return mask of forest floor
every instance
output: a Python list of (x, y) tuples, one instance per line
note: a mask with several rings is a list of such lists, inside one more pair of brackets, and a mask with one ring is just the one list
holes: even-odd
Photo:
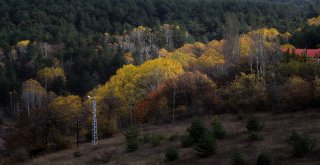
[[(148, 129), (150, 133), (162, 134), (165, 138), (159, 146), (153, 147), (149, 144), (140, 144), (137, 151), (129, 153), (125, 150), (125, 140), (123, 134), (117, 134), (111, 138), (100, 140), (98, 145), (95, 146), (90, 143), (80, 145), (79, 149), (82, 155), (81, 157), (75, 158), (73, 153), (78, 149), (74, 148), (38, 157), (23, 163), (31, 165), (67, 165), (98, 164), (119, 164), (124, 165), (129, 164), (140, 165), (167, 164), (165, 160), (165, 151), (168, 146), (173, 146), (177, 148), (181, 159), (168, 164), (206, 164), (227, 165), (231, 164), (231, 155), (235, 148), (239, 149), (243, 153), (248, 164), (255, 164), (258, 155), (264, 151), (268, 152), (272, 157), (275, 163), (281, 165), (296, 165), (301, 164), (320, 165), (320, 109), (316, 110), (308, 110), (300, 112), (287, 113), (283, 114), (261, 113), (255, 114), (264, 122), (265, 126), (262, 132), (263, 140), (259, 141), (253, 141), (248, 138), (248, 132), (245, 127), (245, 120), (241, 119), (235, 114), (227, 114), (217, 115), (222, 122), (226, 130), (227, 134), (226, 139), (217, 141), (217, 145), (216, 154), (206, 158), (199, 158), (193, 148), (183, 148), (179, 139), (172, 141), (168, 140), (171, 135), (177, 134), (183, 134), (190, 123), (190, 119), (184, 121), (178, 122), (173, 126), (169, 124), (160, 126), (150, 126)], [(318, 144), (313, 152), (306, 157), (298, 158), (292, 157), (292, 149), (288, 142), (288, 138), (293, 130), (305, 134), (318, 140)], [(206, 116), (201, 119), (209, 126), (214, 116)], [(146, 132), (140, 131), (141, 136)]]

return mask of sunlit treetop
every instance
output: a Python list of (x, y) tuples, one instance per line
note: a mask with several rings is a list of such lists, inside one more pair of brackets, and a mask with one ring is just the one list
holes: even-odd
[(23, 41), (19, 41), (17, 44), (17, 46), (20, 46), (25, 47), (29, 45), (30, 41), (28, 40), (21, 40)]
[(167, 58), (177, 62), (181, 64), (184, 68), (188, 68), (191, 62), (192, 62), (196, 61), (196, 57), (192, 54), (183, 53), (180, 51), (176, 51), (172, 53), (170, 53), (167, 57)]
[(281, 45), (281, 50), (291, 50), (296, 48), (292, 45), (290, 44), (289, 44), (283, 44), (285, 45)]
[(320, 25), (320, 16), (316, 17), (314, 17), (310, 19), (308, 19), (307, 23), (309, 24), (307, 25), (311, 25), (309, 26), (313, 25), (317, 26)]
[(280, 33), (277, 29), (273, 28), (267, 29), (268, 28), (264, 28), (256, 30), (255, 30), (248, 33), (248, 35), (257, 35), (257, 34), (261, 35), (267, 40), (272, 40), (276, 38), (280, 35)]
[(181, 64), (171, 59), (167, 58), (160, 58), (148, 61), (139, 66), (135, 66), (131, 64), (126, 65), (119, 69), (113, 77), (104, 85), (96, 89), (92, 92), (96, 97), (98, 101), (104, 98), (109, 94), (116, 96), (123, 104), (120, 109), (121, 113), (127, 113), (130, 109), (134, 108), (133, 106), (140, 100), (144, 98), (147, 93), (151, 91), (156, 89), (161, 83), (163, 81), (181, 74), (185, 72), (184, 71)]
[(197, 42), (193, 44), (186, 44), (184, 45), (180, 48), (177, 50), (180, 51), (181, 53), (188, 54), (192, 54), (198, 57), (199, 56), (206, 50), (206, 45), (200, 42)]

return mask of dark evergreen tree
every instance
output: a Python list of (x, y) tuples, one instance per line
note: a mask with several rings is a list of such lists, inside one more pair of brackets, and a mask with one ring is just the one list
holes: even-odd
[(197, 150), (197, 155), (201, 157), (207, 157), (215, 153), (216, 147), (216, 141), (214, 136), (208, 132), (204, 134), (200, 137), (200, 138), (195, 147), (196, 152)]
[(196, 117), (192, 119), (191, 126), (187, 128), (188, 135), (193, 139), (193, 141), (197, 143), (204, 134), (206, 133), (207, 129), (204, 124), (201, 120), (201, 119)]
[(246, 163), (244, 157), (244, 155), (237, 149), (235, 150), (234, 150), (231, 156), (231, 164), (234, 165), (245, 165)]
[(188, 135), (189, 134), (185, 134), (181, 136), (180, 139), (181, 142), (183, 147), (185, 148), (190, 147), (192, 146), (194, 142), (193, 138)]
[(167, 148), (165, 156), (167, 161), (174, 161), (178, 159), (179, 159), (179, 154), (177, 150), (178, 149), (172, 148), (174, 147), (171, 147)]
[(264, 125), (263, 124), (256, 116), (252, 115), (251, 115), (247, 121), (246, 127), (250, 132), (253, 131), (259, 132), (263, 129)]
[(257, 161), (257, 165), (272, 165), (273, 163), (272, 158), (268, 155), (270, 154), (264, 153), (262, 153), (258, 156)]
[(301, 156), (306, 156), (315, 148), (316, 144), (316, 140), (309, 137), (305, 135), (298, 134), (297, 132), (293, 131), (290, 136), (290, 141), (293, 148), (293, 155), (298, 157)]
[(212, 128), (212, 132), (214, 136), (218, 139), (224, 139), (226, 135), (226, 132), (221, 122), (218, 118), (215, 118), (212, 124), (211, 123)]
[(139, 141), (139, 133), (138, 129), (134, 126), (130, 126), (127, 130), (125, 134), (126, 139), (127, 151), (132, 152), (138, 149)]

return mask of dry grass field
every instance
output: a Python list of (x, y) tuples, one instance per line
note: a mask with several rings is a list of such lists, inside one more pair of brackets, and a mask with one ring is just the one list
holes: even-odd
[[(307, 111), (282, 114), (260, 113), (256, 115), (264, 122), (265, 126), (262, 132), (263, 137), (263, 141), (253, 141), (248, 138), (248, 133), (245, 127), (245, 120), (239, 119), (237, 115), (233, 114), (229, 114), (217, 115), (222, 122), (227, 132), (226, 139), (217, 141), (217, 149), (216, 153), (208, 158), (198, 158), (193, 148), (183, 148), (179, 139), (172, 141), (167, 140), (170, 136), (177, 133), (182, 134), (190, 123), (190, 119), (179, 122), (174, 126), (169, 124), (161, 126), (150, 126), (148, 129), (149, 132), (162, 134), (165, 138), (158, 147), (152, 147), (151, 144), (140, 144), (138, 150), (132, 153), (128, 153), (125, 149), (125, 142), (124, 137), (121, 133), (111, 138), (100, 140), (99, 145), (94, 146), (89, 143), (80, 145), (79, 149), (82, 155), (81, 157), (75, 158), (73, 154), (76, 148), (66, 150), (59, 152), (46, 155), (24, 162), (24, 164), (35, 165), (67, 165), (98, 164), (127, 165), (125, 164), (140, 165), (145, 165), (166, 164), (165, 158), (164, 154), (168, 146), (175, 146), (179, 150), (180, 159), (168, 164), (196, 164), (200, 165), (204, 164), (227, 165), (231, 164), (230, 157), (235, 147), (240, 149), (243, 153), (248, 164), (255, 164), (258, 155), (263, 151), (270, 153), (276, 165), (296, 165), (301, 164), (320, 165), (320, 146), (319, 142), (320, 136), (320, 110), (305, 110)], [(288, 138), (292, 130), (296, 130), (297, 132), (306, 134), (318, 140), (318, 144), (313, 152), (308, 157), (298, 158), (292, 157), (292, 150), (288, 142)], [(209, 126), (212, 120), (213, 116), (206, 116), (201, 119)], [(145, 130), (141, 130), (140, 134), (143, 134)]]

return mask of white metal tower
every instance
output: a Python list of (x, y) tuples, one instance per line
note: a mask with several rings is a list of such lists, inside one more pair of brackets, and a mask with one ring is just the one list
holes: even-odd
[(93, 110), (92, 115), (93, 116), (92, 121), (92, 141), (93, 145), (97, 145), (98, 143), (98, 134), (97, 125), (96, 110), (96, 101), (94, 97), (93, 99), (93, 103), (92, 101), (93, 106)]

